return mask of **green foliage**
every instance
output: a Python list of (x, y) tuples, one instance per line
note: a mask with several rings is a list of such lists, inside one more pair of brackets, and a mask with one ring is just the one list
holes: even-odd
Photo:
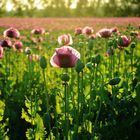
[(3, 117), (4, 117), (5, 103), (0, 100), (0, 139), (3, 140), (9, 140), (8, 136), (7, 135), (8, 129), (6, 129), (6, 128), (8, 124), (8, 119), (6, 119), (5, 123)]
[(26, 132), (26, 136), (28, 140), (43, 140), (45, 137), (46, 133), (45, 128), (43, 122), (43, 120), (37, 112), (41, 111), (40, 104), (42, 103), (39, 101), (33, 102), (28, 99), (25, 100), (25, 105), (27, 109), (27, 110), (26, 112), (23, 108), (22, 110), (22, 114), (21, 118), (24, 119), (25, 119), (25, 121), (31, 124), (32, 128), (28, 128)]

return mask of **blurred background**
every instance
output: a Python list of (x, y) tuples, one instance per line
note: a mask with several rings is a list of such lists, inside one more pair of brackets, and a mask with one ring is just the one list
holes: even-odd
[(0, 0), (0, 17), (106, 17), (127, 17), (125, 16), (130, 17), (134, 16), (139, 17), (140, 15), (140, 0)]

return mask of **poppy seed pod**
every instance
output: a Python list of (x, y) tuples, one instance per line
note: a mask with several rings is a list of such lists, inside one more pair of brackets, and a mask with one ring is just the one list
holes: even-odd
[(84, 67), (84, 64), (79, 58), (76, 63), (75, 68), (76, 72), (79, 73), (83, 71)]

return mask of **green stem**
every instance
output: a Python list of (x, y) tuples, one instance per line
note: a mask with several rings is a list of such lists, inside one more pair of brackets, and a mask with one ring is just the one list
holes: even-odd
[(80, 73), (77, 73), (77, 94), (78, 92), (77, 103), (78, 107), (77, 112), (77, 118), (76, 116), (77, 120), (77, 125), (76, 130), (77, 138), (78, 140), (78, 132), (79, 122), (79, 118), (80, 104)]
[(102, 104), (100, 96), (99, 98), (100, 104), (98, 112), (97, 110), (97, 115), (95, 119), (94, 125), (94, 129), (92, 134), (93, 138), (93, 140), (94, 140), (94, 138), (96, 130), (98, 120), (101, 109)]
[(65, 129), (66, 127), (65, 134), (65, 140), (68, 140), (68, 123), (67, 112), (68, 114), (67, 109), (67, 102), (68, 104), (67, 100), (68, 102), (67, 97), (67, 85), (68, 87), (67, 82), (64, 83), (64, 87), (65, 101)]
[[(31, 90), (31, 63), (32, 62), (28, 61), (28, 67), (29, 75), (28, 73), (29, 79), (29, 89), (28, 89), (31, 94), (30, 95), (31, 107), (30, 106), (31, 112), (31, 125), (33, 125), (33, 105), (32, 93), (30, 92)], [(35, 128), (33, 126), (31, 127)]]
[[(131, 52), (131, 74), (133, 71), (133, 58), (134, 54), (133, 56), (134, 52), (133, 54), (134, 51), (132, 47)], [(133, 73), (132, 75), (132, 81), (133, 79)]]
[(84, 95), (85, 97), (84, 92), (84, 85), (83, 81), (84, 83), (83, 78), (83, 71), (80, 73), (82, 74), (81, 77), (81, 92), (82, 98), (81, 96), (83, 105), (85, 102), (85, 101), (84, 98), (85, 100)]
[(49, 113), (49, 96), (47, 91), (46, 82), (45, 71), (46, 70), (42, 69), (43, 77), (44, 81), (45, 93), (47, 95), (46, 100), (47, 105), (46, 108), (48, 115)]
[(78, 103), (77, 101), (78, 105), (78, 113), (79, 115), (80, 103), (80, 75), (78, 72), (77, 79), (78, 84), (77, 82), (78, 86), (77, 88), (78, 96)]
[(92, 88), (93, 76), (93, 71), (89, 72), (91, 73), (90, 80), (90, 95), (89, 108), (89, 114), (91, 112), (92, 100)]
[[(46, 82), (45, 69), (42, 69), (43, 76), (44, 82), (45, 94), (47, 95), (46, 100), (47, 107), (46, 105), (47, 114), (49, 118), (50, 121), (49, 108), (49, 97), (47, 89)], [(49, 122), (49, 128), (50, 136), (50, 140), (52, 139), (51, 136), (51, 126)]]
[(118, 58), (118, 74), (120, 70), (121, 58), (121, 53), (120, 55), (121, 51), (119, 49)]
[[(97, 113), (97, 115), (95, 119), (94, 125), (94, 129), (92, 124), (92, 131), (93, 129), (92, 136), (93, 140), (94, 140), (94, 137), (96, 130), (97, 123), (101, 109), (102, 104), (101, 99), (101, 97), (99, 97), (100, 104), (99, 109)], [(103, 93), (104, 79), (104, 77), (101, 71), (97, 68), (96, 72), (98, 69), (99, 74), (100, 73), (102, 80), (102, 84), (100, 88), (101, 88), (101, 93)]]

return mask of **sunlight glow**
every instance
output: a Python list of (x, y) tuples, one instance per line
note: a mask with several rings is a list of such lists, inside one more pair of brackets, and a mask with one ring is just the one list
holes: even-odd
[(75, 9), (77, 5), (78, 0), (73, 0), (73, 1), (70, 7), (71, 9)]
[[(39, 10), (44, 8), (44, 6), (42, 2), (42, 0), (34, 0), (34, 5), (38, 10), (39, 8)], [(7, 1), (6, 6), (6, 10), (9, 12), (13, 10), (14, 8), (14, 6), (11, 1)], [(70, 7), (71, 9), (75, 9), (77, 5), (78, 0), (73, 0), (71, 6)], [(30, 7), (30, 5), (28, 5), (28, 4), (28, 0), (24, 0), (23, 2), (22, 0), (22, 4), (27, 5), (29, 6), (29, 9)], [(67, 1), (68, 0), (66, 0), (66, 1)], [(24, 9), (24, 8), (23, 7), (23, 9)]]
[(11, 12), (13, 8), (13, 4), (9, 2), (7, 2), (6, 5), (6, 9), (9, 13), (10, 10)]

